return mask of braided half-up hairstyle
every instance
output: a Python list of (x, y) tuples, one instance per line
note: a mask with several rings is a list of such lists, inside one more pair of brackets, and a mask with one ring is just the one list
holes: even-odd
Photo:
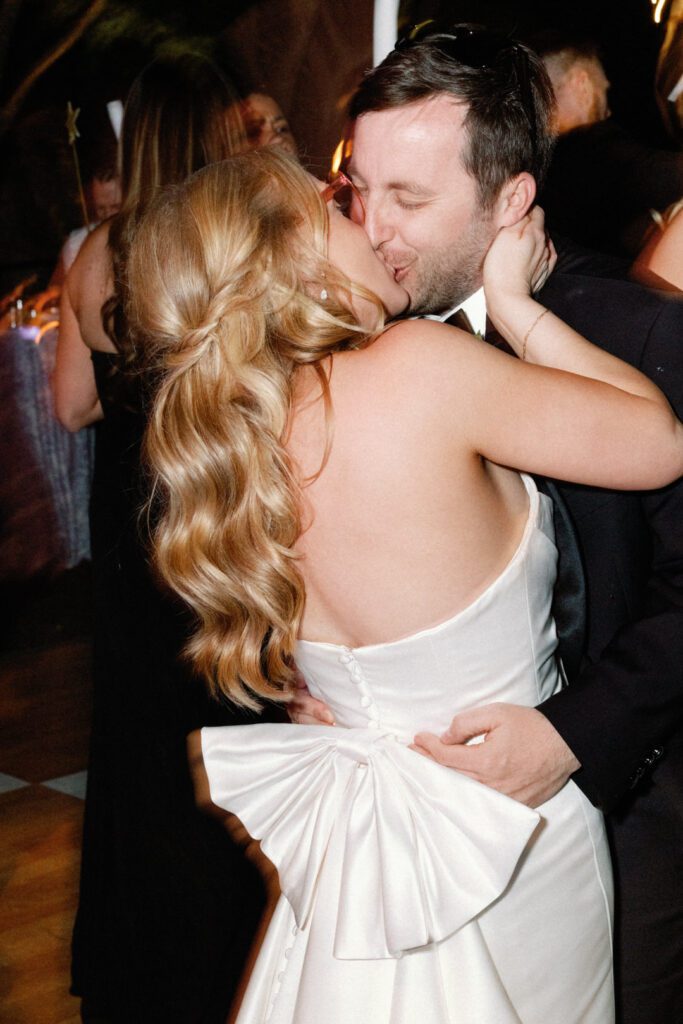
[(332, 352), (365, 344), (369, 339), (350, 311), (349, 294), (373, 298), (378, 308), (377, 329), (383, 324), (380, 301), (347, 280), (326, 261), (327, 211), (314, 180), (293, 160), (274, 151), (263, 150), (206, 167), (184, 183), (154, 200), (139, 223), (128, 260), (128, 319), (157, 385), (144, 446), (152, 475), (155, 562), (162, 577), (193, 611), (197, 627), (185, 650), (215, 695), (225, 694), (235, 702), (255, 709), (262, 698), (286, 700), (294, 649), (305, 600), (304, 587), (293, 548), (301, 530), (301, 487), (284, 445), (291, 411), (295, 374), (306, 364), (316, 371), (329, 420), (329, 394), (325, 360)]
[(119, 160), (123, 201), (121, 211), (111, 222), (108, 244), (112, 262), (114, 293), (102, 306), (103, 327), (122, 357), (122, 367), (130, 372), (138, 369), (141, 360), (124, 315), (126, 278), (125, 265), (129, 246), (146, 205), (159, 189), (185, 180), (201, 167), (224, 159), (244, 149), (245, 141), (237, 93), (219, 69), (209, 60), (196, 54), (186, 53), (159, 57), (146, 66), (133, 82), (126, 100), (119, 150)]

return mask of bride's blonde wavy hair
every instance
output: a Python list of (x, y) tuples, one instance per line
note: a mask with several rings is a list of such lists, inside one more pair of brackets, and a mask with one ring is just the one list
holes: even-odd
[(262, 698), (286, 700), (294, 648), (305, 601), (304, 586), (293, 547), (301, 531), (301, 488), (284, 447), (297, 368), (307, 364), (316, 369), (327, 414), (329, 446), (329, 389), (324, 359), (337, 351), (366, 344), (375, 335), (360, 327), (350, 310), (353, 293), (374, 300), (379, 331), (383, 322), (382, 306), (372, 294), (345, 279), (326, 259), (328, 222), (327, 209), (313, 179), (292, 159), (267, 149), (205, 167), (182, 185), (157, 198), (143, 216), (130, 249), (127, 286), (129, 323), (145, 352), (145, 362), (156, 376), (156, 391), (144, 445), (152, 474), (156, 519), (154, 530), (155, 562), (163, 578), (193, 610), (197, 627), (185, 650), (213, 691), (254, 709)]

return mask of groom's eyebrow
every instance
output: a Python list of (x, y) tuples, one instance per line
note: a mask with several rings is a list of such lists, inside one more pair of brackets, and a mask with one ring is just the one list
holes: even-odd
[[(437, 192), (430, 189), (426, 186), (413, 181), (400, 179), (395, 181), (390, 180), (385, 187), (387, 191), (400, 191), (424, 198), (431, 198), (436, 196)], [(347, 173), (356, 186), (361, 188), (366, 186), (366, 184), (362, 176), (353, 168), (353, 161), (351, 161), (347, 168)]]
[(405, 192), (416, 196), (425, 197), (431, 197), (436, 195), (436, 193), (424, 185), (415, 182), (402, 180), (390, 181), (387, 186), (389, 190)]

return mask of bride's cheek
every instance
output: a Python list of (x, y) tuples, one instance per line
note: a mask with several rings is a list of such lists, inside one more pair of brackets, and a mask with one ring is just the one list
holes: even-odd
[(365, 330), (370, 331), (374, 330), (377, 326), (378, 320), (378, 311), (375, 305), (368, 300), (358, 295), (352, 295), (350, 302), (351, 311), (359, 325)]

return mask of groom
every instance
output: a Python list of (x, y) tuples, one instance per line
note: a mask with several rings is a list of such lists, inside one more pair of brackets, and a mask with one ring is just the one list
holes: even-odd
[[(622, 1024), (683, 1020), (683, 587), (683, 482), (649, 494), (619, 493), (563, 483), (546, 482), (554, 498), (560, 565), (554, 610), (569, 686), (536, 709), (496, 704), (459, 714), (443, 737), (420, 734), (415, 742), (433, 758), (534, 807), (552, 796), (571, 778), (609, 817), (619, 903), (616, 938), (617, 980)], [(500, 224), (520, 221), (533, 203), (553, 148), (549, 125), (553, 97), (541, 62), (532, 52), (489, 31), (456, 25), (442, 30), (434, 23), (400, 44), (363, 82), (351, 103), (354, 137), (348, 172), (363, 198), (364, 229), (410, 295), (412, 312), (450, 319), (462, 307), (476, 332), (486, 331), (481, 262)], [(585, 336), (647, 372), (668, 396), (680, 418), (683, 414), (683, 306), (625, 281), (599, 276), (600, 260), (573, 258), (573, 273), (557, 268), (537, 298)], [(321, 716), (324, 708), (303, 693), (296, 705), (298, 717)], [(486, 743), (466, 746), (466, 739), (486, 732)]]

